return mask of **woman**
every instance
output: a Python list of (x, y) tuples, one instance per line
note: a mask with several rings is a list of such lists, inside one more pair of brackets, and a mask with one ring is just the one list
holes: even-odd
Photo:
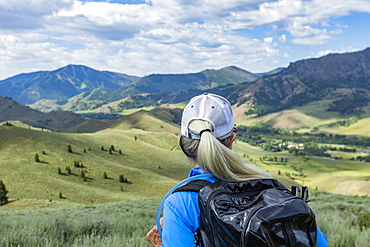
[[(182, 115), (180, 145), (184, 153), (193, 161), (195, 166), (190, 172), (189, 177), (201, 174), (211, 173), (219, 179), (234, 182), (239, 182), (251, 179), (271, 178), (271, 175), (256, 166), (245, 164), (237, 153), (232, 150), (232, 145), (236, 138), (236, 132), (231, 105), (226, 99), (220, 96), (212, 94), (204, 94), (199, 96), (194, 97), (185, 108)], [(194, 234), (199, 225), (199, 219), (198, 192), (186, 191), (171, 194), (166, 200), (164, 206), (164, 212), (162, 232), (162, 239), (159, 238), (156, 226), (146, 235), (152, 246), (161, 246), (162, 242), (164, 247), (173, 246), (195, 246), (194, 239)], [(206, 178), (207, 181), (214, 182), (216, 178)]]

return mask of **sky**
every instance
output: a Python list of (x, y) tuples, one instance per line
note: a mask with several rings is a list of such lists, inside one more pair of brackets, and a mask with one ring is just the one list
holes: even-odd
[(363, 50), (370, 46), (370, 0), (273, 0), (269, 1), (247, 0), (126, 0), (122, 1), (56, 0), (0, 0), (0, 80), (22, 73), (56, 69), (71, 64), (85, 65), (97, 70), (111, 71), (138, 76), (153, 74), (174, 74), (199, 72), (208, 69), (218, 69), (229, 66), (235, 66), (254, 73), (267, 72), (279, 67), (287, 67), (292, 62), (304, 59), (321, 57), (330, 53), (343, 53)]

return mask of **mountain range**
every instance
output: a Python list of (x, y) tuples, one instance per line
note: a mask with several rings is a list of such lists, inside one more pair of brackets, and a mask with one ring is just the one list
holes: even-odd
[(238, 68), (234, 66), (227, 67), (219, 70), (206, 70), (198, 73), (184, 74), (154, 74), (146, 76), (142, 78), (119, 73), (103, 71), (98, 71), (88, 67), (80, 65), (70, 65), (53, 71), (44, 71), (29, 73), (25, 73), (0, 81), (0, 91), (2, 96), (11, 97), (18, 102), (22, 104), (32, 104), (41, 100), (56, 100), (62, 102), (83, 92), (83, 97), (89, 100), (109, 101), (110, 102), (124, 98), (130, 95), (143, 94), (141, 93), (152, 94), (163, 93), (167, 94), (195, 88), (200, 89), (206, 89), (229, 84), (235, 84), (248, 81), (253, 81), (263, 74), (254, 74)]
[[(340, 54), (330, 54), (319, 58), (302, 60), (292, 63), (286, 68), (280, 68), (271, 72), (260, 74), (254, 74), (233, 66), (227, 67), (217, 70), (206, 70), (201, 72), (188, 74), (153, 74), (141, 78), (117, 73), (94, 70), (85, 66), (75, 65), (70, 65), (54, 71), (23, 74), (0, 81), (0, 94), (12, 98), (22, 104), (29, 103), (31, 107), (42, 111), (59, 110), (66, 110), (78, 112), (98, 112), (122, 114), (124, 110), (135, 108), (152, 107), (185, 102), (195, 95), (205, 92), (216, 93), (228, 98), (241, 115), (252, 117), (261, 117), (271, 113), (306, 106), (310, 107), (310, 114), (315, 115), (315, 111), (324, 112), (322, 115), (334, 113), (339, 115), (335, 118), (345, 118), (350, 117), (363, 118), (370, 117), (370, 47), (362, 51)], [(12, 119), (6, 118), (4, 108), (0, 114), (0, 120), (15, 120), (13, 110)], [(44, 121), (44, 116), (38, 120), (38, 126), (45, 127), (40, 125), (40, 121)]]
[[(193, 96), (207, 91), (220, 94), (229, 99), (232, 104), (239, 106), (244, 104), (246, 114), (256, 114), (259, 116), (274, 112), (290, 109), (321, 101), (326, 101), (327, 103), (324, 110), (331, 112), (337, 112), (343, 116), (352, 115), (358, 116), (370, 114), (370, 47), (362, 51), (342, 54), (330, 54), (320, 58), (303, 60), (292, 63), (286, 68), (274, 74), (267, 75), (258, 78), (252, 82), (247, 82), (231, 85), (226, 85), (204, 90), (196, 89), (158, 96), (160, 95), (131, 96), (129, 103), (121, 101), (120, 105), (124, 107), (131, 105), (147, 106), (152, 105), (156, 102), (157, 105), (182, 102), (189, 99)], [(141, 101), (141, 105), (136, 103)]]

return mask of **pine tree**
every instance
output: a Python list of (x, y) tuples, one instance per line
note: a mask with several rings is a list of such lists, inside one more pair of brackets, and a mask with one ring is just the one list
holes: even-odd
[(70, 153), (74, 152), (72, 150), (72, 149), (71, 145), (68, 145), (67, 151)]
[(36, 162), (40, 162), (39, 156), (36, 152), (35, 156), (35, 160)]
[(7, 195), (8, 191), (7, 191), (5, 186), (2, 180), (0, 182), (0, 205), (6, 205), (4, 204), (8, 203), (8, 199)]
[(120, 175), (119, 176), (119, 182), (123, 183), (124, 181), (125, 183), (124, 175), (122, 174)]
[(101, 150), (104, 151), (105, 151), (104, 146), (101, 146)]
[(62, 199), (63, 199), (63, 196), (61, 192), (59, 192), (59, 198)]
[(111, 145), (111, 150), (114, 151), (115, 151), (114, 145)]
[(103, 179), (108, 179), (108, 176), (106, 172), (104, 171), (103, 177), (105, 178)]
[(62, 174), (61, 169), (62, 168), (58, 167), (58, 173), (59, 175)]
[(122, 153), (121, 149), (119, 149), (119, 153), (121, 156)]
[(80, 175), (83, 180), (86, 181), (87, 181), (87, 178), (84, 171), (82, 169), (81, 174), (82, 175)]

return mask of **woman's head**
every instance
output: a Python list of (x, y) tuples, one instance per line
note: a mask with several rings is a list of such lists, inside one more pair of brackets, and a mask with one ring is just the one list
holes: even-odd
[(197, 129), (191, 130), (189, 128), (191, 123), (195, 120), (203, 120), (209, 123), (208, 127), (215, 137), (218, 138), (224, 136), (229, 133), (233, 129), (234, 125), (234, 121), (232, 109), (230, 103), (224, 98), (218, 95), (206, 93), (192, 98), (188, 104), (183, 111), (181, 127), (181, 132), (183, 135), (192, 139), (200, 139), (199, 133), (195, 133)]
[(182, 116), (180, 145), (185, 154), (196, 162), (202, 169), (215, 175), (220, 178), (235, 181), (240, 181), (253, 178), (257, 178), (270, 177), (267, 173), (260, 169), (254, 166), (244, 164), (238, 154), (231, 150), (231, 146), (236, 137), (232, 108), (229, 102), (223, 97), (213, 94), (204, 94), (199, 96), (194, 97), (185, 108)]

